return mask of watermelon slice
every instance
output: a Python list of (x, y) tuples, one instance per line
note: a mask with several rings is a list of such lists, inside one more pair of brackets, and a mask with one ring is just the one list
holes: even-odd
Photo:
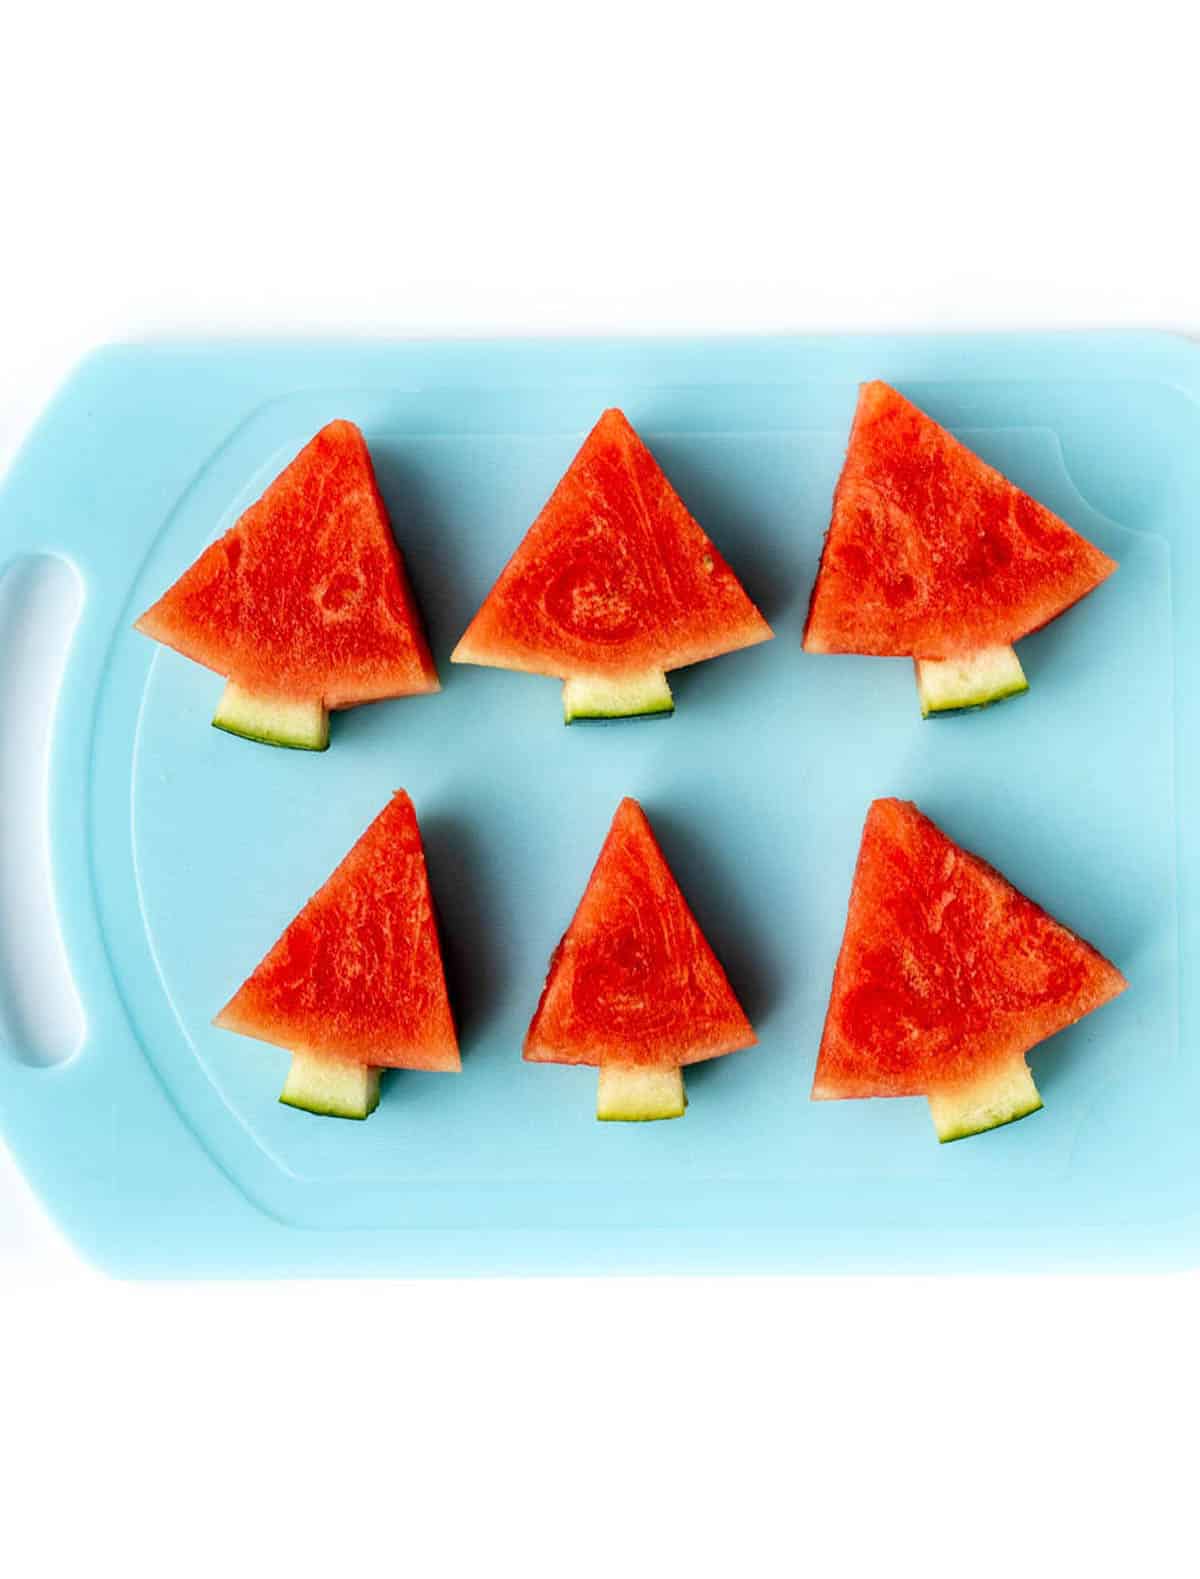
[(674, 706), (665, 672), (770, 639), (772, 632), (731, 569), (679, 498), (654, 458), (620, 410), (605, 410), (451, 655), (451, 661), (539, 673), (564, 679), (564, 721), (669, 714)]
[(757, 1038), (673, 876), (642, 808), (628, 797), (619, 806), (575, 916), (552, 958), (547, 981), (524, 1043), (525, 1060), (599, 1066), (597, 1118), (608, 1120), (655, 1120), (682, 1116), (686, 1104), (682, 1066), (755, 1045)]
[(867, 817), (813, 1085), (813, 1099), (926, 1095), (939, 1141), (950, 1141), (1022, 1118), (1042, 1105), (1026, 1063), (1026, 1051), (1126, 990), (1126, 979), (1102, 955), (1019, 893), (988, 864), (957, 846), (911, 803), (886, 798), (872, 803)]
[(886, 383), (874, 381), (862, 387), (809, 610), (804, 639), (805, 651), (913, 658), (923, 716), (978, 707), (1028, 689), (1013, 643), (1043, 626), (1095, 588), (1117, 568), (1114, 561), (997, 472)]
[(458, 1044), (446, 988), (434, 908), (416, 814), (409, 796), (401, 789), (393, 797), (319, 891), (310, 900), (216, 1018), (219, 1027), (290, 1049), (294, 1058), (280, 1101), (314, 1113), (362, 1119), (377, 1106), (381, 1067), (446, 1072), (460, 1069)]
[(399, 549), (394, 541), (364, 437), (353, 423), (336, 420), (321, 430), (220, 540), (209, 546), (179, 579), (136, 623), (136, 628), (229, 679), (213, 724), (232, 733), (275, 745), (322, 751), (328, 745), (328, 711), (377, 700), (439, 690), (439, 681)]

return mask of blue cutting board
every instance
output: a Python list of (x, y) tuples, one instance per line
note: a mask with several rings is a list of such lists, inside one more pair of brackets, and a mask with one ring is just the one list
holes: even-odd
[[(3, 1137), (81, 1252), (116, 1273), (132, 1276), (626, 1271), (957, 1270), (1185, 1266), (1200, 1261), (1200, 1043), (1194, 958), (1200, 875), (1190, 806), (1197, 758), (1200, 464), (1200, 352), (1182, 339), (1144, 334), (1047, 336), (466, 343), (173, 345), (108, 348), (80, 365), (13, 465), (0, 500), (0, 564), (31, 554), (60, 554), (77, 566), (86, 591), (55, 726), (49, 810), (58, 910), (88, 1029), (77, 1056), (43, 1067), (8, 1035), (0, 1046)], [(1121, 966), (1132, 990), (1031, 1056), (1045, 1111), (993, 1134), (939, 1148), (923, 1100), (811, 1104), (807, 1098), (862, 820), (870, 798), (907, 796)], [(908, 662), (803, 656), (801, 626), (860, 379), (885, 377), (1121, 562), (1120, 572), (1077, 608), (1020, 646), (1031, 694), (985, 712), (922, 723)], [(445, 691), (336, 715), (324, 756), (259, 748), (208, 727), (222, 681), (132, 632), (131, 622), (326, 421), (341, 415), (362, 425), (425, 613)], [(622, 405), (775, 627), (775, 642), (673, 676), (678, 713), (664, 722), (564, 729), (556, 681), (448, 664), (450, 649), (603, 406)], [(369, 1123), (322, 1121), (277, 1104), (287, 1055), (213, 1029), (209, 1020), (398, 785), (412, 792), (425, 832), (465, 1048), (461, 1077), (392, 1074)], [(637, 796), (760, 1034), (760, 1047), (690, 1070), (687, 1118), (646, 1126), (595, 1123), (593, 1070), (523, 1065), (519, 1048), (550, 954), (578, 899), (617, 801)]]

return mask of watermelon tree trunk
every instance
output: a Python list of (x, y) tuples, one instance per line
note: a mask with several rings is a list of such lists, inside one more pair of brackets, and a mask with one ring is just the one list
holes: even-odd
[(329, 742), (328, 713), (321, 698), (282, 698), (251, 691), (230, 680), (227, 684), (212, 722), (215, 727), (245, 738), (282, 747), (319, 751), (325, 750)]
[(678, 1067), (654, 1067), (602, 1064), (599, 1071), (596, 1117), (601, 1120), (636, 1122), (681, 1117), (687, 1105), (682, 1069)]
[(563, 682), (564, 721), (569, 724), (577, 720), (669, 715), (674, 711), (673, 699), (664, 671), (651, 670), (646, 672), (623, 675), (582, 675), (569, 677)]
[(1027, 690), (1028, 686), (1018, 657), (1012, 646), (987, 647), (964, 657), (941, 659), (914, 659), (922, 716), (926, 718), (944, 713), (980, 708)]
[(354, 1119), (365, 1119), (375, 1110), (379, 1100), (379, 1070), (364, 1065), (327, 1057), (308, 1051), (295, 1051), (280, 1099), (282, 1103), (314, 1114)]
[(932, 1117), (939, 1141), (946, 1142), (963, 1138), (1015, 1121), (1041, 1109), (1042, 1101), (1023, 1056), (1013, 1062), (991, 1069), (972, 1082), (930, 1092), (928, 1098)]

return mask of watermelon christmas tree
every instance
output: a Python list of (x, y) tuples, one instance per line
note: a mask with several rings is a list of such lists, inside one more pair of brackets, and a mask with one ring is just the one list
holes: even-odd
[(439, 690), (439, 681), (401, 555), (392, 534), (365, 440), (355, 424), (336, 420), (320, 431), (224, 536), (211, 546), (137, 622), (137, 629), (224, 676), (229, 680), (212, 723), (232, 733), (276, 745), (323, 751), (328, 743), (328, 711), (371, 701)]
[(1042, 1106), (1025, 1058), (1029, 1049), (1120, 994), (1128, 983), (1103, 956), (1017, 891), (988, 864), (957, 846), (911, 803), (888, 798), (872, 803), (866, 821), (811, 1094), (818, 1099), (927, 1095), (939, 1141), (951, 1141), (1022, 1118)]
[(686, 1104), (682, 1066), (755, 1045), (756, 1036), (673, 876), (642, 808), (628, 797), (619, 806), (575, 916), (553, 955), (546, 984), (524, 1042), (525, 1060), (599, 1066), (597, 1118), (608, 1120), (652, 1120), (682, 1116)]
[(377, 1106), (381, 1067), (448, 1072), (460, 1069), (459, 1049), (446, 989), (434, 907), (415, 810), (407, 793), (398, 790), (320, 890), (312, 897), (213, 1023), (219, 1027), (287, 1048), (294, 1055), (280, 1101), (314, 1113), (362, 1119)]
[(563, 678), (565, 721), (671, 713), (674, 705), (665, 672), (770, 639), (772, 632), (730, 568), (677, 495), (652, 454), (619, 409), (604, 411), (452, 654), (452, 661), (519, 670)]
[(983, 461), (889, 385), (878, 381), (863, 385), (809, 609), (803, 647), (807, 652), (907, 656), (914, 660), (923, 716), (981, 706), (1028, 689), (1013, 643), (1046, 624), (1091, 591), (1117, 568), (1115, 562)]

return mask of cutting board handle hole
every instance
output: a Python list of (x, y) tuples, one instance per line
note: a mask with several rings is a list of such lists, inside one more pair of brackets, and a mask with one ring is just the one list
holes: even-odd
[(66, 662), (83, 605), (83, 587), (73, 566), (56, 556), (30, 556), (11, 562), (0, 575), (0, 674), (3, 678), (4, 723), (0, 736), (0, 1054), (37, 1066), (50, 1066), (69, 1058), (82, 1047), (84, 1016), (63, 943), (54, 902), (50, 860), (47, 795), (53, 725)]

